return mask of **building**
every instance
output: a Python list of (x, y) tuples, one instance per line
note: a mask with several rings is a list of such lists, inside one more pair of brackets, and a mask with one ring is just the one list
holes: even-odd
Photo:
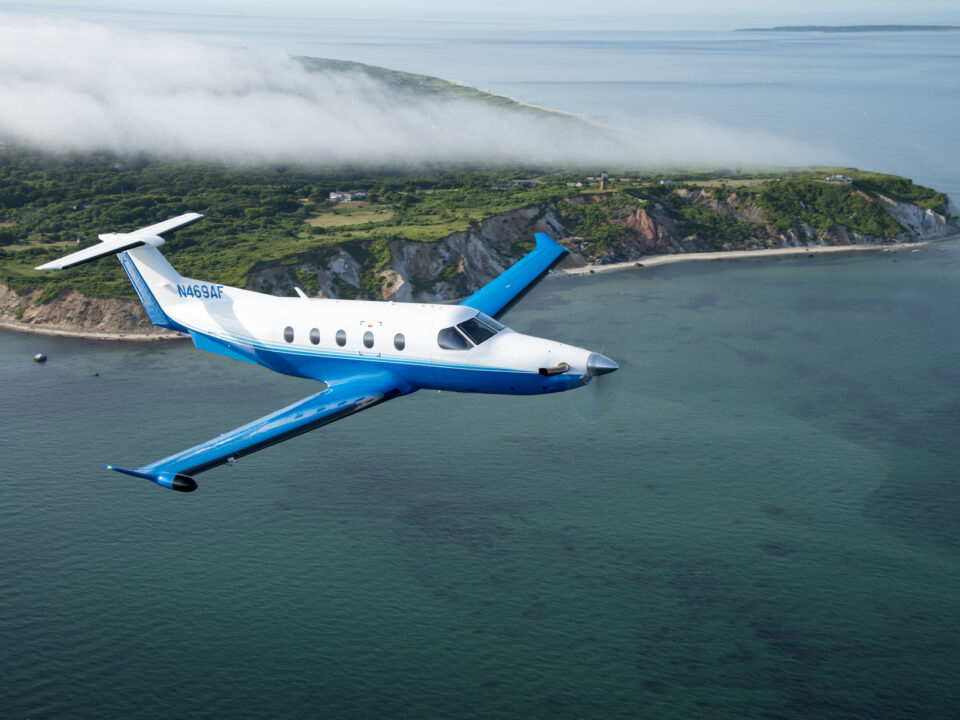
[(854, 179), (843, 175), (837, 174), (825, 178), (825, 182), (838, 183), (852, 183)]
[(353, 190), (349, 191), (333, 191), (329, 193), (329, 202), (334, 203), (343, 201), (362, 200), (366, 198), (368, 192), (360, 190)]

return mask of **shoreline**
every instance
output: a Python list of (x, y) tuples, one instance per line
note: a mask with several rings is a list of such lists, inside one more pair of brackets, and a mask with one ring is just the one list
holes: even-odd
[[(682, 262), (697, 261), (715, 261), (779, 257), (795, 257), (834, 253), (866, 251), (892, 251), (918, 248), (945, 241), (960, 239), (960, 233), (943, 238), (913, 243), (898, 243), (871, 245), (818, 246), (795, 248), (774, 248), (738, 251), (722, 251), (699, 253), (685, 253), (644, 256), (634, 261), (601, 265), (589, 265), (555, 270), (549, 274), (556, 277), (565, 275), (574, 276), (615, 272), (634, 268), (641, 269)], [(189, 339), (188, 335), (168, 331), (148, 333), (99, 332), (38, 326), (22, 323), (0, 320), (0, 329), (46, 336), (107, 341), (142, 342), (174, 341)]]
[(151, 342), (188, 339), (190, 336), (170, 331), (151, 333), (96, 332), (85, 330), (73, 330), (61, 328), (46, 327), (0, 320), (0, 330), (7, 330), (31, 334), (65, 338), (113, 341), (140, 342)]
[(698, 253), (682, 253), (644, 256), (634, 261), (601, 265), (587, 265), (579, 267), (558, 269), (556, 274), (577, 275), (594, 274), (612, 272), (635, 268), (642, 269), (681, 262), (728, 260), (776, 257), (795, 257), (834, 253), (866, 251), (891, 251), (923, 247), (931, 244), (960, 238), (960, 234), (943, 238), (912, 243), (899, 243), (868, 245), (818, 246), (731, 251), (721, 251)]

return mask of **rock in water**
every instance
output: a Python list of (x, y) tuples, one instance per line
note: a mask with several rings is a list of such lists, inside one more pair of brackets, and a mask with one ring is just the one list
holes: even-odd
[(47, 360), (47, 356), (45, 354), (41, 353), (37, 353), (37, 354), (32, 357), (34, 358), (32, 358), (34, 362), (42, 363), (46, 361)]

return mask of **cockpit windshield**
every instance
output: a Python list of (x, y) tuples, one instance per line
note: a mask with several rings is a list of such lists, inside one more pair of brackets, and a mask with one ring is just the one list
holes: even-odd
[(496, 334), (496, 331), (476, 318), (472, 318), (458, 325), (458, 327), (476, 344), (480, 344), (491, 337)]
[(476, 318), (493, 329), (498, 332), (506, 329), (506, 326), (482, 312), (479, 312)]
[(438, 333), (438, 343), (441, 348), (451, 350), (467, 350), (474, 346), (482, 343), (492, 337), (498, 332), (505, 329), (505, 326), (492, 318), (482, 313), (453, 327), (445, 328)]

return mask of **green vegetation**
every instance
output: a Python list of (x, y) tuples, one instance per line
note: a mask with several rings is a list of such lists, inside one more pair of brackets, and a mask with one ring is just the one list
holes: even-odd
[[(641, 223), (663, 222), (704, 249), (750, 248), (769, 236), (768, 224), (778, 233), (805, 223), (822, 232), (838, 224), (862, 233), (891, 238), (902, 230), (871, 196), (879, 193), (944, 212), (946, 196), (895, 176), (837, 168), (737, 171), (611, 172), (610, 189), (600, 193), (598, 179), (569, 171), (472, 169), (407, 171), (358, 169), (322, 170), (288, 166), (250, 167), (163, 161), (143, 156), (43, 154), (19, 148), (1, 148), (0, 153), (0, 281), (16, 291), (41, 290), (40, 302), (49, 300), (64, 288), (74, 288), (90, 296), (136, 297), (118, 263), (100, 262), (57, 273), (40, 273), (34, 266), (94, 243), (98, 233), (133, 230), (192, 210), (206, 214), (208, 219), (173, 236), (165, 249), (174, 265), (186, 275), (243, 287), (252, 271), (276, 265), (292, 266), (292, 276), (310, 294), (319, 290), (316, 277), (299, 269), (306, 260), (323, 266), (336, 247), (350, 254), (361, 265), (361, 290), (341, 283), (341, 297), (379, 297), (392, 241), (433, 242), (469, 228), (490, 217), (525, 207), (553, 208), (581, 253), (594, 260), (621, 257), (627, 244), (637, 247)], [(751, 219), (763, 214), (763, 222), (747, 222), (719, 205), (734, 195), (741, 206), (752, 205)], [(356, 188), (369, 193), (363, 202), (328, 203), (330, 191)], [(448, 267), (440, 277), (412, 279), (424, 291), (457, 272)], [(532, 238), (517, 238), (512, 250), (519, 256), (532, 246)], [(853, 184), (823, 182), (824, 177), (838, 172), (853, 178)]]
[[(529, 205), (556, 201), (568, 191), (565, 177), (553, 175), (535, 188), (491, 189), (491, 182), (523, 177), (514, 173), (448, 172), (401, 173), (396, 171), (342, 170), (335, 173), (281, 166), (246, 168), (186, 162), (164, 162), (141, 156), (120, 158), (112, 155), (44, 154), (7, 147), (0, 154), (0, 281), (19, 292), (44, 287), (44, 297), (52, 297), (60, 288), (71, 287), (93, 296), (136, 297), (117, 263), (101, 262), (54, 274), (32, 270), (38, 264), (94, 243), (98, 233), (132, 230), (184, 212), (197, 211), (209, 216), (201, 225), (181, 231), (165, 246), (170, 258), (183, 274), (242, 287), (252, 270), (293, 258), (310, 256), (334, 246), (341, 246), (373, 273), (389, 261), (388, 241), (393, 238), (422, 242), (435, 241), (493, 215)], [(363, 207), (330, 205), (327, 197), (332, 190), (363, 187), (370, 194)]]
[(303, 56), (296, 58), (310, 71), (333, 71), (339, 73), (355, 73), (367, 76), (394, 89), (401, 99), (407, 97), (418, 100), (427, 97), (449, 100), (479, 100), (488, 104), (541, 115), (561, 116), (571, 123), (581, 123), (578, 119), (568, 115), (556, 113), (550, 110), (524, 104), (510, 98), (482, 91), (472, 87), (425, 75), (403, 72), (381, 67), (350, 61)]
[(616, 249), (626, 235), (627, 229), (625, 225), (615, 224), (626, 220), (637, 208), (636, 200), (627, 195), (618, 193), (610, 195), (595, 203), (575, 204), (565, 201), (560, 204), (560, 209), (572, 232), (590, 245), (585, 248), (591, 257), (600, 257)]
[(713, 250), (744, 249), (749, 247), (754, 239), (766, 235), (764, 225), (739, 220), (730, 214), (714, 212), (701, 205), (692, 204), (679, 208), (679, 213), (687, 220), (686, 229), (688, 233), (707, 243)]
[(324, 228), (382, 222), (391, 218), (394, 213), (390, 208), (379, 207), (371, 209), (367, 204), (361, 201), (340, 202), (333, 212), (324, 212), (313, 217), (307, 218), (306, 222), (312, 226)]
[(811, 179), (791, 179), (766, 184), (747, 191), (755, 197), (776, 231), (783, 231), (804, 222), (818, 230), (827, 231), (836, 223), (857, 232), (888, 238), (894, 238), (903, 228), (874, 200), (853, 185), (842, 183), (832, 183)]
[(915, 184), (910, 180), (899, 176), (848, 169), (843, 172), (854, 180), (854, 186), (870, 194), (881, 194), (899, 200), (916, 204), (942, 214), (946, 214), (947, 196), (943, 193)]

